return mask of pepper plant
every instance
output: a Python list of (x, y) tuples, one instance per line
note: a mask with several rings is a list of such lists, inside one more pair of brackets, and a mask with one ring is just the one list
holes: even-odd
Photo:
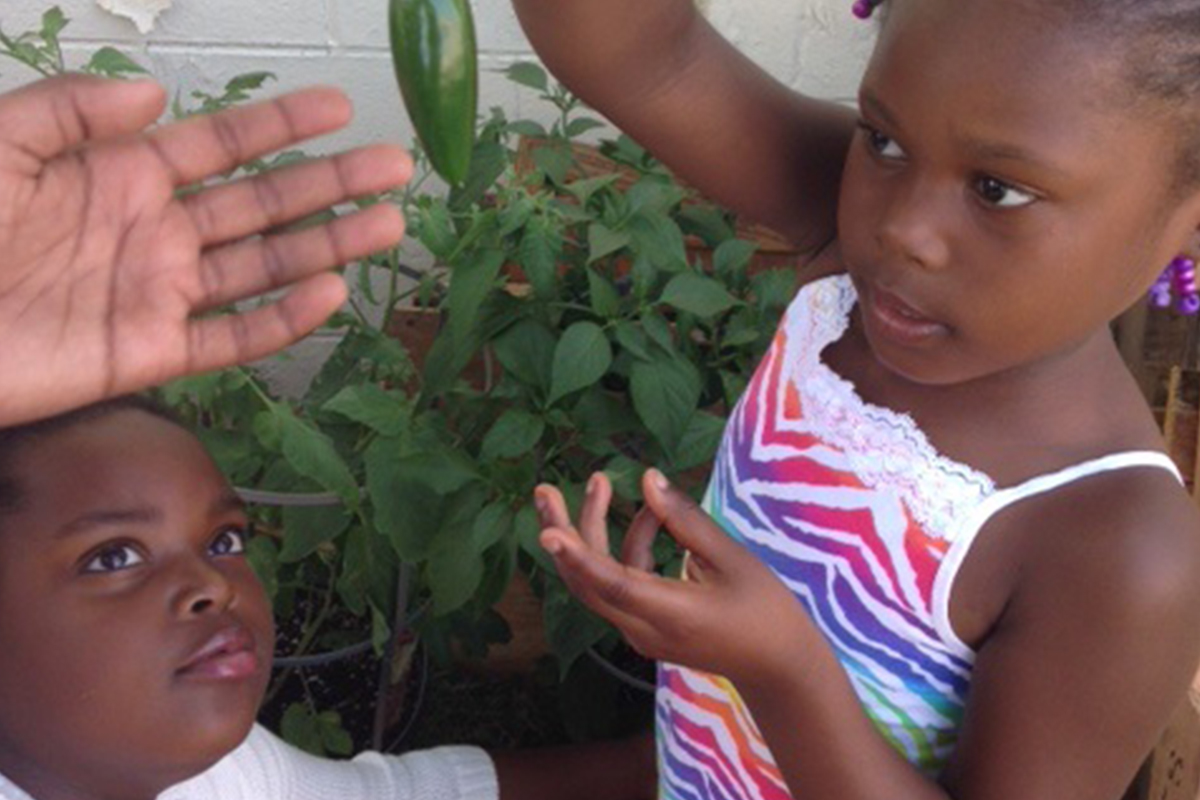
[[(428, 161), (418, 153), (419, 177), (401, 192), (360, 202), (394, 202), (406, 213), (410, 234), (432, 257), (433, 267), (414, 272), (398, 248), (348, 267), (354, 299), (328, 324), (341, 338), (301, 397), (276, 394), (254, 365), (178, 381), (161, 392), (193, 425), (228, 477), (253, 501), (259, 535), (249, 541), (250, 558), (271, 595), (283, 637), (276, 651), (285, 666), (309, 655), (372, 647), (386, 657), (400, 629), (413, 628), (434, 658), (480, 655), (507, 636), (507, 624), (492, 608), (518, 570), (526, 575), (541, 598), (549, 644), (562, 678), (579, 682), (597, 674), (579, 669), (585, 653), (604, 658), (620, 646), (616, 633), (571, 598), (539, 546), (531, 496), (538, 482), (554, 482), (577, 505), (589, 474), (604, 469), (615, 485), (614, 540), (636, 507), (641, 470), (654, 465), (698, 494), (718, 442), (724, 418), (767, 344), (795, 282), (792, 269), (755, 271), (755, 243), (741, 238), (731, 216), (697, 197), (626, 137), (583, 147), (578, 138), (601, 126), (572, 95), (533, 64), (516, 64), (507, 75), (553, 108), (553, 124), (508, 119), (497, 109), (478, 124), (466, 179), (447, 191), (434, 186)], [(344, 752), (352, 747), (341, 718), (306, 687), (279, 720), (285, 738), (316, 752)], [(9, 37), (0, 31), (0, 53), (49, 75), (64, 68), (57, 37), (68, 21), (52, 8), (39, 31)], [(217, 95), (195, 92), (172, 105), (175, 116), (218, 110), (251, 97), (272, 76), (257, 72), (235, 78)], [(408, 353), (397, 320), (414, 309), (442, 321), (432, 347)], [(118, 75), (142, 69), (124, 55), (102, 51), (89, 62), (92, 71)], [(671, 569), (677, 555), (665, 539), (657, 552), (662, 569)], [(251, 172), (305, 156), (294, 152), (248, 166)], [(275, 697), (290, 672), (286, 667), (268, 692)]]

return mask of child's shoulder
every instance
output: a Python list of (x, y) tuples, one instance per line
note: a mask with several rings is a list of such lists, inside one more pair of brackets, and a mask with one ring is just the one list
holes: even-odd
[(1173, 622), (1200, 627), (1200, 515), (1195, 502), (1171, 472), (1150, 465), (1117, 469), (1088, 477), (1014, 506), (994, 522), (1001, 536), (1010, 535), (1018, 546), (1020, 566), (1012, 597), (1023, 592), (1046, 599), (1046, 605), (1073, 606), (1076, 599), (1086, 598), (1095, 621), (1111, 625), (1120, 620), (1133, 626), (1148, 625), (1154, 630), (1170, 629)]

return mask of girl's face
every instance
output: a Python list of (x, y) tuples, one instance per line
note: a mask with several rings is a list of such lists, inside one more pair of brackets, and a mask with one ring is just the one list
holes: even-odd
[(203, 770), (239, 744), (252, 724), (269, 676), (273, 629), (269, 603), (244, 554), (248, 523), (238, 499), (197, 440), (183, 429), (138, 410), (122, 411), (61, 430), (17, 452), (13, 469), (24, 490), (22, 507), (2, 520), (0, 549), (0, 770), (36, 797), (152, 797), (164, 788)]
[(1172, 200), (1169, 194), (1177, 146), (1171, 122), (1134, 103), (1105, 44), (1083, 38), (1054, 4), (1021, 0), (891, 0), (892, 5), (860, 91), (862, 125), (849, 150), (839, 209), (839, 233), (846, 265), (859, 292), (863, 329), (877, 359), (894, 372), (917, 383), (950, 385), (1071, 354), (1144, 293), (1156, 274), (1186, 244), (1199, 216), (1195, 197)]

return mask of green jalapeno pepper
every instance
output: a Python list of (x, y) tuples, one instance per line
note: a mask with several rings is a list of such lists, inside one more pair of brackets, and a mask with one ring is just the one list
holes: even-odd
[(392, 59), (405, 106), (434, 169), (451, 184), (460, 184), (465, 180), (474, 143), (478, 90), (477, 54), (474, 25), (468, 0), (390, 0), (389, 21)]

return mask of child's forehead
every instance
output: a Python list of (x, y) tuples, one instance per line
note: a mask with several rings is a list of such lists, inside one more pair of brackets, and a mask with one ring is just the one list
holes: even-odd
[(895, 5), (882, 29), (864, 81), (864, 87), (899, 74), (907, 87), (926, 92), (942, 89), (978, 106), (1000, 98), (1028, 99), (1027, 109), (1039, 103), (1062, 112), (1081, 110), (1110, 114), (1130, 111), (1128, 58), (1105, 37), (1097, 34), (1093, 26), (1076, 22), (1075, 15), (1060, 10), (1046, 10), (1057, 4), (1016, 0), (888, 0)]
[(190, 495), (180, 483), (187, 482), (200, 502), (202, 486), (209, 485), (213, 491), (227, 491), (227, 483), (194, 435), (173, 423), (139, 411), (120, 411), (58, 430), (26, 443), (8, 464), (25, 497), (20, 507), (56, 515), (67, 507), (74, 508), (105, 503), (133, 502), (152, 503), (158, 498), (177, 496), (186, 500)]

